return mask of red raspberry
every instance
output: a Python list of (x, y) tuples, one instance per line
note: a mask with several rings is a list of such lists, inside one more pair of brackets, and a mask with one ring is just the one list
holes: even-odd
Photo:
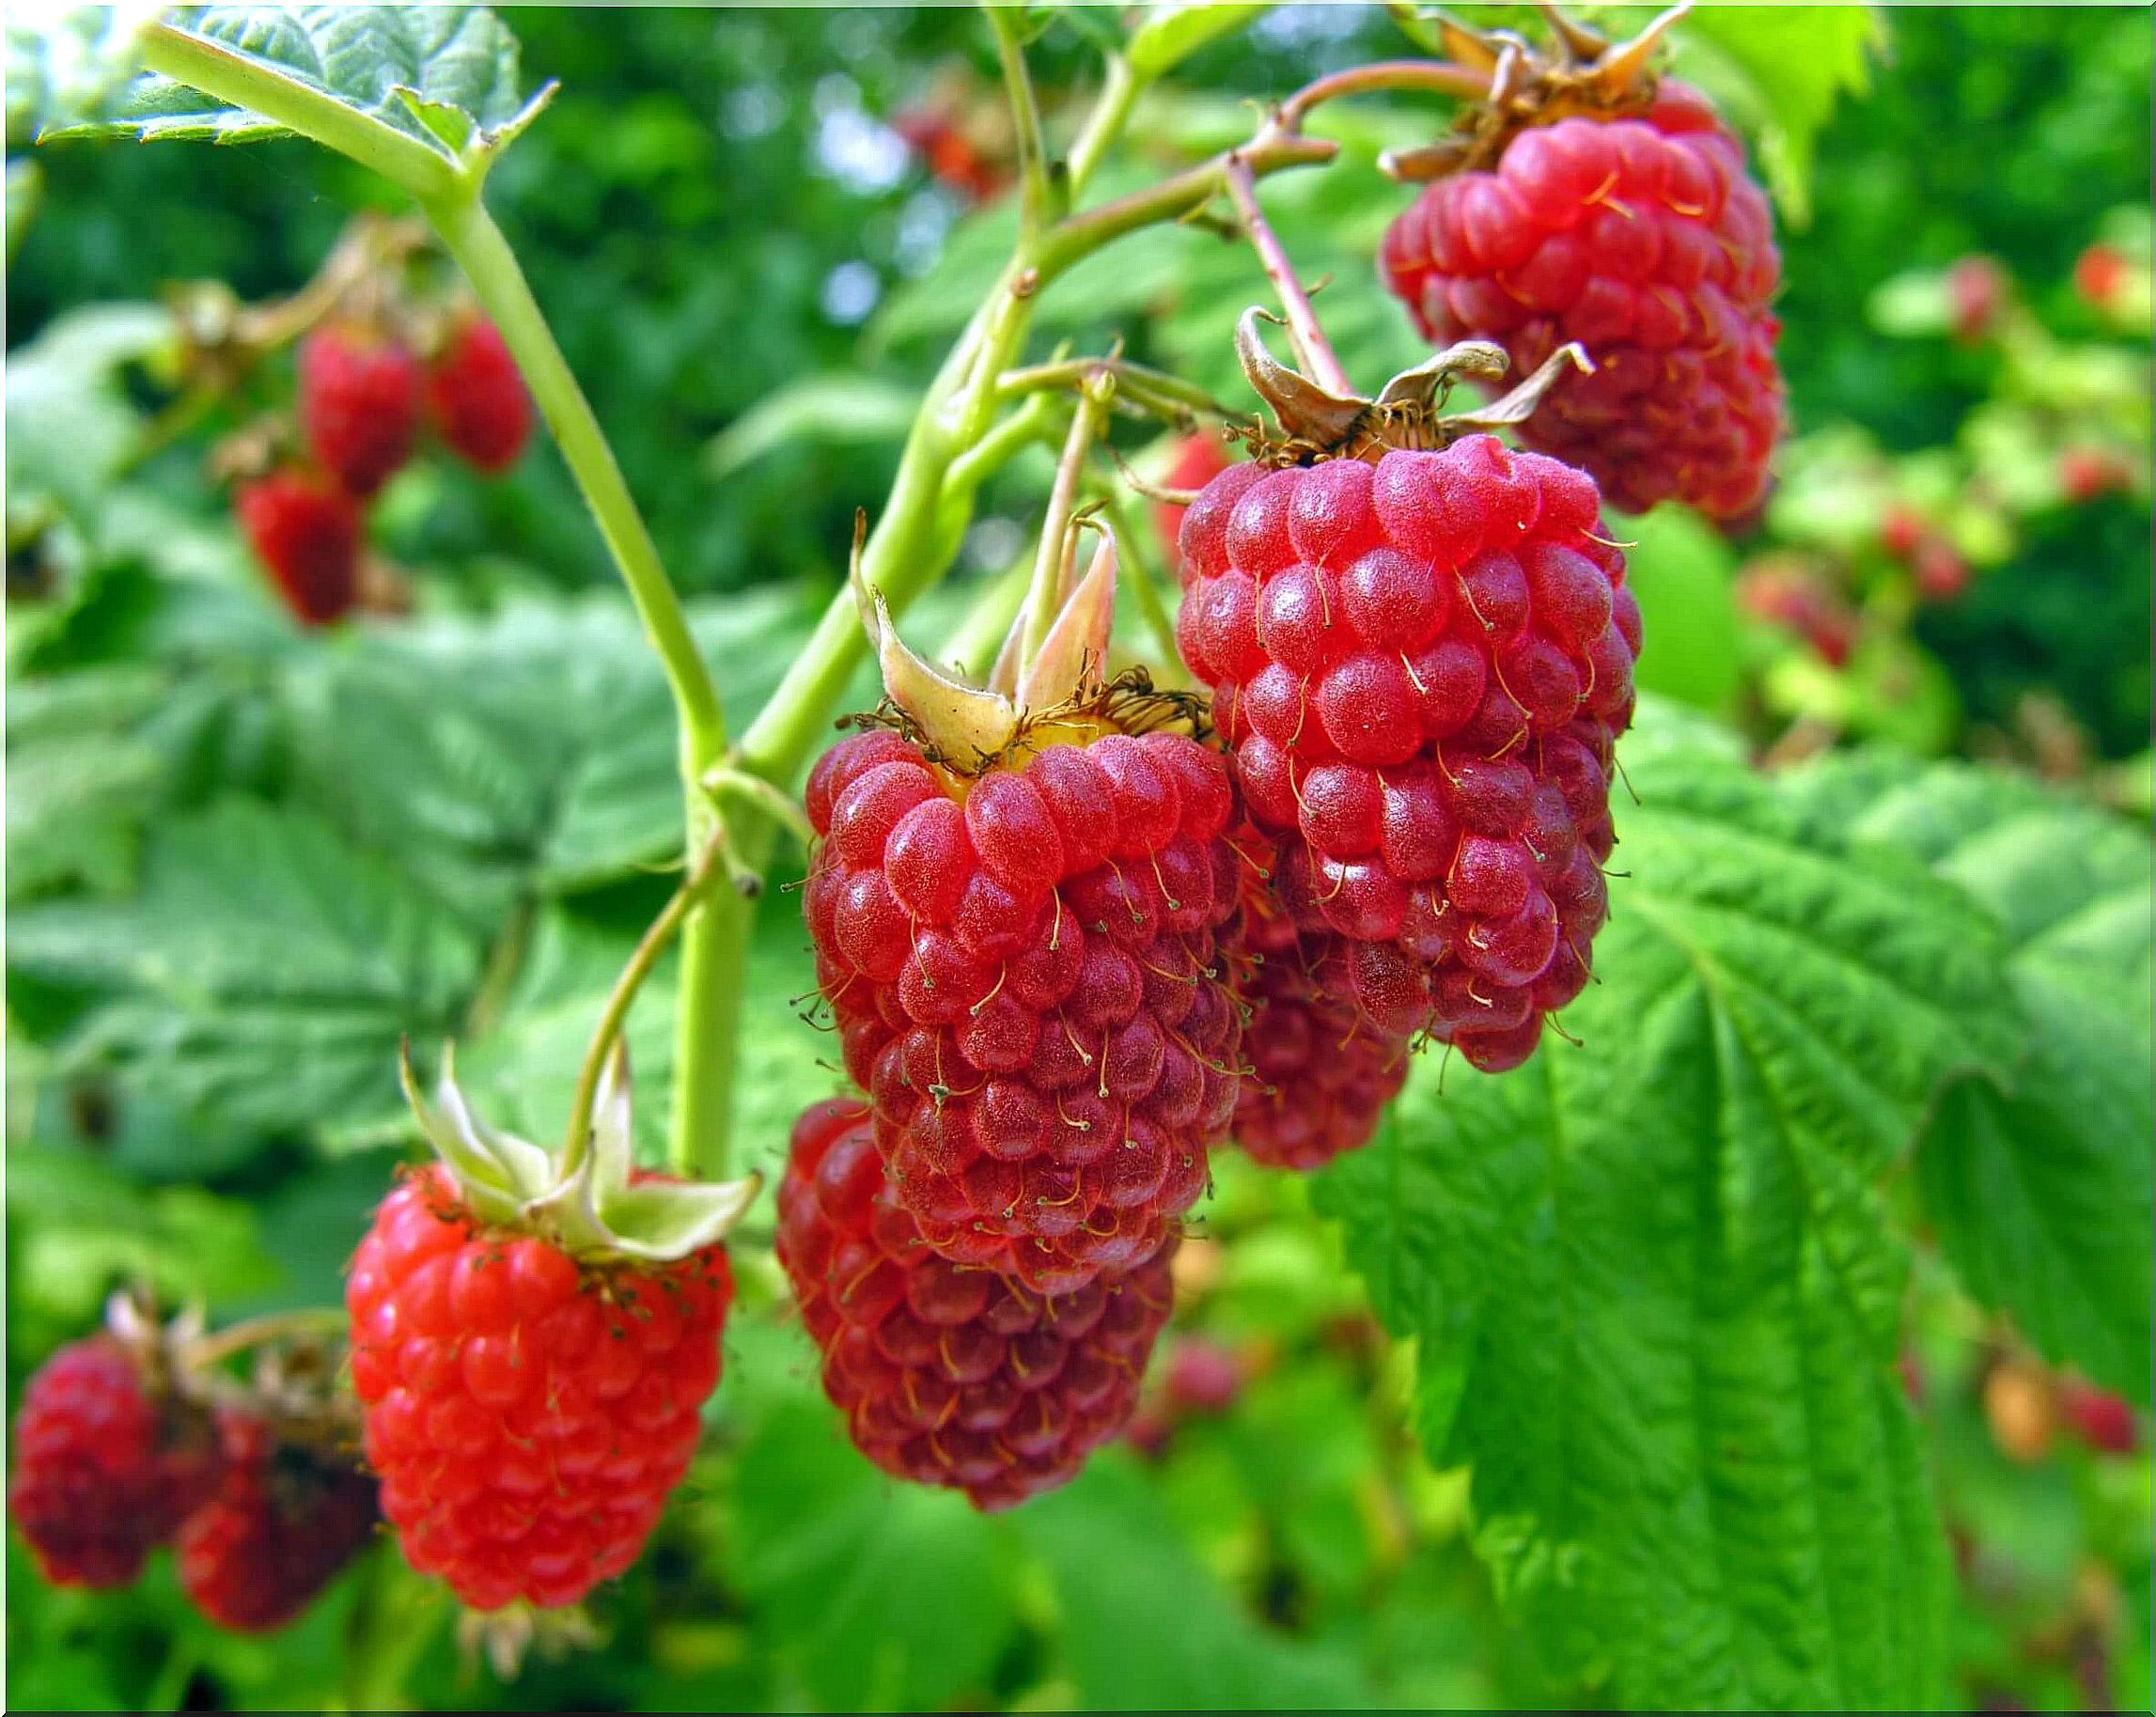
[(1912, 567), (1920, 594), (1929, 601), (1947, 601), (1966, 592), (1971, 575), (1968, 564), (1949, 541), (1937, 534), (1927, 534), (1917, 544), (1913, 556)]
[(352, 326), (333, 325), (319, 330), (304, 340), (299, 352), (300, 413), (307, 442), (317, 459), (352, 496), (365, 500), (377, 492), (410, 458), (418, 422), (421, 375), (415, 357), (401, 345)]
[(1242, 1090), (1233, 1124), (1233, 1138), (1253, 1159), (1273, 1166), (1310, 1170), (1367, 1143), (1406, 1078), (1409, 1039), (1379, 1033), (1354, 1005), (1342, 940), (1328, 929), (1299, 931), (1271, 894), (1268, 879), (1277, 857), (1262, 834), (1244, 829), (1235, 842), (1246, 858), (1241, 946), (1258, 962), (1245, 985), (1244, 1054), (1253, 1069)]
[(446, 445), (477, 469), (492, 476), (506, 472), (520, 458), (532, 428), (532, 405), (514, 360), (493, 323), (473, 316), (458, 324), (428, 373), (428, 402), (432, 422)]
[(13, 1426), (16, 1472), (8, 1491), (8, 1507), (46, 1579), (57, 1584), (113, 1588), (133, 1581), (148, 1550), (170, 1540), (187, 1515), (213, 1494), (218, 1483), (218, 1449), (212, 1421), (201, 1408), (148, 1385), (135, 1357), (117, 1340), (100, 1335), (61, 1348), (31, 1380)]
[(1948, 301), (1950, 331), (1956, 339), (1964, 344), (1976, 344), (1996, 328), (2009, 293), (2009, 282), (2001, 265), (1987, 256), (1967, 256), (1955, 260), (1945, 271), (1945, 284)]
[(2065, 1420), (2084, 1444), (2096, 1452), (2123, 1455), (2133, 1453), (2139, 1445), (2139, 1427), (2133, 1408), (2124, 1398), (2076, 1379), (2067, 1379), (2060, 1386), (2060, 1405)]
[(492, 1611), (521, 1598), (541, 1606), (567, 1605), (633, 1564), (691, 1459), (700, 1433), (699, 1410), (720, 1377), (720, 1331), (733, 1288), (724, 1251), (715, 1245), (667, 1266), (582, 1265), (544, 1239), (488, 1229), (474, 1221), (445, 1169), (434, 1164), (411, 1176), (383, 1201), (353, 1258), (345, 1296), (352, 1319), (352, 1381), (365, 1412), (365, 1453), (381, 1478), (381, 1504), (414, 1569), (441, 1574), (469, 1606)]
[(1739, 609), (1758, 620), (1790, 631), (1804, 638), (1818, 654), (1834, 667), (1845, 665), (1858, 636), (1857, 619), (1814, 565), (1797, 556), (1764, 555), (1739, 568), (1734, 592)]
[(1234, 747), (1243, 799), (1254, 820), (1281, 845), (1278, 891), (1298, 929), (1338, 935), (1351, 995), (1381, 1036), (1405, 1038), (1426, 1029), (1488, 1070), (1515, 1067), (1534, 1049), (1543, 1015), (1570, 1002), (1586, 981), (1588, 947), (1607, 911), (1601, 866), (1615, 842), (1607, 803), (1612, 743), (1632, 719), (1640, 611), (1623, 581), (1624, 556), (1602, 536), (1592, 479), (1556, 460), (1474, 434), (1439, 452), (1386, 451), (1375, 465), (1346, 458), (1280, 471), (1239, 464), (1214, 480), (1186, 516), (1181, 541), (1185, 595), (1178, 632), (1189, 668), (1214, 691), (1213, 720)]
[(1186, 1336), (1175, 1344), (1167, 1359), (1164, 1389), (1169, 1408), (1185, 1414), (1221, 1414), (1231, 1409), (1242, 1392), (1246, 1378), (1245, 1363), (1233, 1349), (1200, 1336)]
[(1908, 560), (1929, 531), (1924, 520), (1915, 509), (1902, 503), (1894, 503), (1887, 507), (1881, 521), (1880, 542), (1884, 552), (1895, 559)]
[[(1186, 436), (1178, 444), (1175, 460), (1159, 481), (1163, 487), (1177, 490), (1199, 490), (1231, 463), (1230, 451), (1218, 435), (1201, 432)], [(1186, 507), (1164, 501), (1154, 507), (1154, 522), (1163, 540), (1172, 546), (1178, 541)]]
[(2124, 283), (2128, 268), (2128, 258), (2117, 247), (2099, 242), (2087, 247), (2077, 259), (2073, 272), (2075, 292), (2091, 307), (2101, 309), (2109, 306)]
[(1381, 257), (1386, 282), (1435, 343), (1479, 336), (1506, 346), (1518, 376), (1530, 373), (1566, 341), (1583, 344), (1598, 368), (1554, 390), (1521, 429), (1528, 445), (1586, 468), (1613, 506), (1635, 513), (1671, 497), (1724, 520), (1745, 514), (1766, 492), (1769, 459), (1784, 425), (1784, 390), (1773, 350), (1780, 324), (1769, 308), (1780, 276), (1770, 206), (1747, 172), (1743, 150), (1699, 93), (1666, 80), (1647, 111), (1622, 118), (1568, 117), (1512, 134), (1492, 170), (1461, 173), (1435, 182), (1388, 228)]
[(953, 1261), (999, 1267), (1039, 1293), (1067, 1293), (1098, 1273), (1129, 1271), (1149, 1257), (1207, 1186), (1209, 1147), (1222, 1139), (1237, 1100), (1240, 1018), (1221, 965), (1218, 934), (1236, 909), (1234, 856), (1223, 839), (1232, 796), (1224, 759), (1191, 738), (1163, 730), (1051, 744), (970, 780), (932, 766), (914, 745), (884, 730), (844, 740), (811, 773), (805, 804), (820, 840), (804, 898), (820, 988), (837, 1018), (847, 1069), (873, 1103), (877, 1139), (928, 1244)]
[(2133, 469), (2123, 457), (2109, 449), (2084, 445), (2063, 448), (2056, 457), (2055, 476), (2066, 499), (2078, 504), (2092, 501), (2113, 491), (2127, 488), (2132, 482)]
[(292, 613), (305, 625), (326, 625), (347, 613), (355, 601), (363, 525), (359, 508), (350, 496), (329, 480), (296, 467), (286, 467), (239, 488), (234, 507), (254, 550)]
[(202, 1613), (217, 1626), (240, 1631), (269, 1631), (294, 1618), (369, 1540), (377, 1519), (374, 1483), (349, 1461), (279, 1437), (261, 1417), (228, 1407), (217, 1418), (225, 1465), (216, 1496), (187, 1518), (177, 1541), (180, 1584)]
[(962, 1490), (983, 1510), (1010, 1506), (1071, 1479), (1093, 1449), (1120, 1435), (1132, 1417), (1147, 1360), (1171, 1308), (1173, 1234), (1130, 1272), (1052, 1295), (1036, 1294), (995, 1272), (951, 1263), (929, 1251), (880, 1159), (867, 1108), (855, 1103), (826, 1102), (809, 1109), (797, 1123), (778, 1200), (777, 1249), (810, 1334), (822, 1352), (824, 1389), (846, 1414), (851, 1440), (877, 1465), (904, 1479)]

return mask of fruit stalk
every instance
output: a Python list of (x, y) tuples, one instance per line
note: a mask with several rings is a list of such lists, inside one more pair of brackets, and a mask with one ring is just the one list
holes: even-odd
[(1235, 204), (1248, 238), (1286, 313), (1289, 329), (1303, 372), (1330, 393), (1347, 398), (1354, 390), (1321, 328), (1308, 296), (1284, 249), (1257, 201), (1254, 178), (1248, 161), (1238, 154), (1229, 158), (1224, 176), (1230, 198)]
[(1029, 662), (1038, 655), (1061, 608), (1061, 573), (1084, 468), (1093, 444), (1105, 423), (1115, 387), (1114, 377), (1098, 368), (1080, 384), (1078, 402), (1058, 464), (1044, 521), (1028, 597), (1023, 661)]

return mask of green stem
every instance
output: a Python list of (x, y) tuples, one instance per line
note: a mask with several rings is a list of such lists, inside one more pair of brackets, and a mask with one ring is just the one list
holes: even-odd
[(459, 164), (430, 145), (246, 55), (176, 25), (155, 20), (142, 26), (137, 44), (140, 58), (149, 69), (227, 103), (260, 115), (359, 162), (423, 201), (456, 195), (462, 181)]
[(1018, 8), (990, 0), (983, 7), (992, 32), (1013, 117), (1021, 195), (1020, 229), (1022, 245), (1039, 232), (1048, 216), (1050, 198), (1046, 148), (1038, 102), (1024, 57)]
[(645, 932), (628, 962), (618, 974), (586, 1047), (572, 1097), (562, 1169), (564, 1179), (574, 1173), (588, 1154), (597, 1093), (610, 1052), (643, 983), (706, 888), (717, 866), (725, 836), (722, 828), (713, 832), (679, 888)]
[(1071, 147), (1068, 161), (1068, 178), (1070, 196), (1074, 201), (1083, 192), (1112, 143), (1122, 133), (1135, 101), (1148, 81), (1137, 77), (1125, 55), (1116, 55), (1108, 58), (1105, 83), (1081, 133)]
[(725, 723), (715, 685), (606, 438), (552, 335), (510, 246), (476, 195), (462, 194), (440, 200), (423, 200), (422, 207), (511, 351), (626, 583), (674, 694), (683, 733), (685, 774), (692, 784), (725, 749)]
[(1104, 369), (1117, 377), (1118, 394), (1160, 416), (1187, 425), (1195, 413), (1225, 418), (1231, 414), (1202, 387), (1164, 371), (1119, 358), (1075, 358), (1008, 370), (998, 381), (996, 392), (1000, 398), (1014, 398), (1034, 392), (1073, 390), (1089, 377)]
[(1098, 372), (1084, 384), (1058, 465), (1038, 549), (1030, 589), (1019, 682), (1023, 683), (1023, 666), (1038, 655), (1054, 624), (1062, 600), (1061, 574), (1074, 505), (1087, 457), (1107, 415), (1114, 384), (1111, 379)]

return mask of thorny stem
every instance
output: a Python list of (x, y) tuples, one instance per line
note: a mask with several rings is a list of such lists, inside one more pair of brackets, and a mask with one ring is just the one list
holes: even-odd
[(1029, 591), (1023, 660), (1028, 663), (1039, 652), (1054, 624), (1061, 596), (1061, 571), (1079, 488), (1090, 450), (1106, 421), (1114, 390), (1114, 378), (1103, 369), (1096, 371), (1081, 388), (1078, 404), (1060, 458), (1044, 521)]
[(1350, 398), (1353, 390), (1319, 321), (1311, 303), (1277, 237), (1264, 216), (1257, 201), (1253, 175), (1246, 160), (1232, 155), (1224, 173), (1228, 192), (1242, 219), (1245, 231), (1286, 313), (1288, 328), (1305, 375), (1336, 397)]
[(575, 1172), (590, 1150), (593, 1114), (597, 1092), (610, 1052), (643, 983), (721, 865), (726, 835), (722, 827), (713, 832), (674, 895), (644, 933), (631, 958), (617, 977), (586, 1050), (571, 1101), (562, 1170), (565, 1178)]

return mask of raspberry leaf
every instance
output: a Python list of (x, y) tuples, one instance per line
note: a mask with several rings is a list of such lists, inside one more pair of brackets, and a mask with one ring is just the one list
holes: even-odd
[(2012, 1093), (1974, 1079), (1952, 1087), (1917, 1146), (1918, 1183), (1943, 1248), (1976, 1298), (2007, 1311), (2043, 1354), (2145, 1404), (2149, 1401), (2151, 1163), (2149, 958), (2151, 862), (2145, 838), (2117, 819), (2011, 777), (1974, 768), (1940, 764), (1912, 778), (1904, 769), (1839, 761), (1807, 771), (1802, 787), (1825, 798), (1857, 833), (1914, 852), (1992, 912), (2011, 944), (2013, 983), (2028, 1022)]
[(1503, 1596), (1536, 1626), (1557, 1657), (1623, 1704), (1834, 1707), (1923, 1703), (1938, 1691), (1947, 1561), (1909, 1413), (1894, 1372), (1906, 1260), (1877, 1182), (1906, 1153), (1949, 1081), (2011, 1066), (2023, 1029), (2007, 981), (2004, 939), (1970, 901), (1905, 855), (1851, 840), (1775, 785), (1656, 719), (1623, 750), (1640, 804), (1619, 809), (1619, 866), (1592, 987), (1563, 1016), (1581, 1047), (1547, 1040), (1525, 1069), (1495, 1080), (1426, 1057), (1386, 1132), (1319, 1183), (1388, 1328), (1417, 1339), (1424, 1370), (1418, 1419), (1435, 1459), (1473, 1463), (1478, 1546)]
[[(468, 141), (481, 130), (520, 124), (517, 44), (505, 24), (484, 8), (223, 6), (176, 8), (171, 19), (187, 31), (438, 149), (453, 129)], [(48, 116), (39, 141), (68, 136), (248, 143), (287, 134), (286, 128), (256, 113), (223, 103), (163, 74), (148, 72), (102, 101), (83, 101)], [(101, 90), (95, 80), (81, 85), (87, 95)]]

